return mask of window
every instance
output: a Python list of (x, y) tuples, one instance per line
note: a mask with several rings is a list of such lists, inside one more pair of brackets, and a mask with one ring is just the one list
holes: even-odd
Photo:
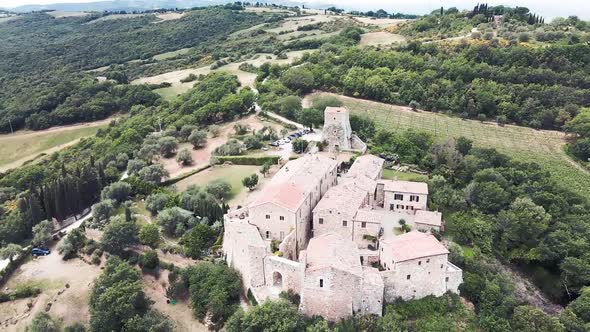
[(270, 237), (270, 231), (266, 231), (266, 239), (269, 239)]
[(324, 284), (323, 282), (323, 279), (320, 279), (319, 281), (319, 285), (322, 289)]
[(362, 222), (361, 225), (362, 228), (366, 228), (366, 222)]
[(403, 195), (401, 194), (394, 194), (394, 200), (403, 200)]
[(419, 202), (419, 196), (417, 195), (410, 195), (410, 202)]
[(280, 239), (283, 240), (284, 238), (284, 233), (282, 230), (280, 233)]
[(418, 261), (418, 265), (421, 265), (421, 261)]
[(412, 206), (406, 206), (406, 209), (409, 210), (414, 210), (414, 207)]
[(342, 226), (347, 227), (347, 221), (345, 220), (342, 221)]
[(426, 263), (429, 263), (430, 261), (430, 259), (428, 259), (427, 258)]
[(279, 219), (282, 221), (284, 221), (284, 216), (280, 216)]
[(324, 220), (323, 218), (319, 218), (318, 222), (320, 223), (318, 224), (323, 224)]
[(407, 280), (410, 280), (411, 276), (409, 273), (407, 276)]
[(268, 213), (266, 216), (266, 219), (270, 219), (270, 215)]
[(394, 204), (390, 204), (390, 210), (394, 210)]
[(440, 268), (441, 266), (441, 270), (443, 268), (443, 264), (441, 264)]
[(449, 281), (449, 277), (446, 277), (445, 280), (447, 283)]

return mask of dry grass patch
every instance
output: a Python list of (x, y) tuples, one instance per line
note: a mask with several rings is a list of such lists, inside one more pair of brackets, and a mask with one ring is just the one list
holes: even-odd
[(65, 11), (50, 11), (52, 12), (47, 12), (47, 14), (55, 18), (77, 17), (82, 17), (87, 16), (90, 14), (86, 12), (77, 11), (79, 12)]
[(390, 33), (386, 31), (381, 31), (377, 32), (370, 32), (362, 34), (361, 37), (360, 46), (365, 46), (390, 45), (396, 43), (404, 42), (406, 39), (402, 35), (394, 34)]

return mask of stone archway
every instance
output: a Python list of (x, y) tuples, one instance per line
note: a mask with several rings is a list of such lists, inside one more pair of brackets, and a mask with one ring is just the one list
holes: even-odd
[(282, 288), (283, 280), (282, 274), (280, 272), (276, 271), (274, 272), (273, 273), (273, 286), (275, 287)]

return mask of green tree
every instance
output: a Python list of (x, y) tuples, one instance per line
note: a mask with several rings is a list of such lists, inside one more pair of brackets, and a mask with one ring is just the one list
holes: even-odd
[(276, 301), (266, 301), (262, 304), (253, 308), (244, 314), (238, 312), (228, 320), (226, 328), (228, 332), (255, 331), (270, 331), (293, 332), (304, 331), (306, 325), (296, 306), (285, 300), (280, 300)]
[(114, 206), (114, 202), (111, 200), (104, 200), (98, 203), (97, 203), (92, 206), (92, 219), (91, 226), (97, 228), (101, 228), (108, 223), (115, 210)]
[(197, 260), (202, 258), (213, 243), (214, 239), (214, 234), (210, 227), (202, 224), (197, 225), (183, 236), (181, 243), (183, 244), (185, 249), (185, 253), (190, 257)]
[(509, 204), (510, 197), (509, 193), (504, 190), (500, 185), (494, 182), (472, 182), (466, 189), (466, 199), (468, 203), (472, 204), (484, 213), (492, 214), (498, 212)]
[(137, 315), (142, 316), (148, 309), (150, 305), (149, 301), (144, 292), (139, 272), (127, 263), (115, 256), (111, 256), (108, 260), (105, 268), (94, 284), (90, 296), (90, 322), (91, 330), (95, 332), (102, 332), (121, 331), (123, 327), (126, 323)]
[(292, 142), (293, 150), (297, 153), (304, 153), (306, 150), (309, 144), (309, 142), (303, 139), (298, 139), (300, 138), (296, 139)]
[(41, 311), (35, 315), (30, 325), (26, 329), (27, 332), (58, 332), (59, 330), (56, 323), (53, 320), (47, 313)]
[(538, 258), (536, 249), (541, 237), (548, 228), (551, 216), (545, 212), (544, 208), (535, 204), (530, 198), (517, 198), (510, 206), (510, 208), (499, 213), (497, 224), (500, 241), (500, 248), (508, 252), (511, 259), (533, 260)]
[(112, 184), (106, 187), (102, 190), (101, 195), (102, 200), (112, 200), (114, 203), (119, 204), (127, 200), (130, 195), (132, 190), (131, 185), (125, 182), (119, 181)]
[(184, 148), (179, 151), (177, 155), (176, 160), (179, 164), (184, 165), (191, 165), (193, 162), (192, 154), (191, 153), (188, 149)]
[(143, 168), (138, 172), (139, 178), (143, 180), (153, 184), (157, 184), (161, 183), (162, 179), (169, 176), (168, 170), (167, 172), (162, 165), (158, 164), (154, 164)]
[(66, 327), (65, 326), (64, 332), (86, 332), (86, 328), (85, 327), (82, 323), (77, 322), (73, 324)]
[(62, 255), (64, 260), (67, 260), (76, 256), (78, 252), (85, 244), (86, 238), (83, 232), (78, 228), (77, 228), (70, 231), (58, 249), (58, 252)]
[(159, 264), (159, 258), (157, 252), (154, 250), (149, 250), (144, 253), (141, 257), (141, 266), (147, 269), (155, 269)]
[(101, 240), (101, 244), (104, 249), (114, 254), (121, 255), (128, 246), (138, 243), (138, 227), (136, 223), (123, 220), (114, 220), (105, 227)]
[(511, 326), (515, 331), (530, 332), (561, 332), (565, 331), (565, 327), (560, 323), (558, 318), (550, 316), (541, 310), (527, 305), (515, 307)]
[(53, 224), (51, 221), (45, 220), (32, 227), (33, 238), (31, 242), (32, 246), (43, 246), (47, 244), (52, 240)]
[(298, 122), (311, 129), (318, 126), (323, 124), (324, 119), (323, 112), (317, 109), (311, 108), (306, 108), (301, 111), (298, 117)]
[(165, 136), (158, 139), (158, 144), (160, 153), (163, 157), (168, 158), (175, 154), (178, 147), (178, 143), (175, 137)]
[(10, 243), (4, 247), (0, 249), (0, 258), (4, 259), (8, 259), (11, 263), (15, 257), (19, 255), (23, 252), (23, 248), (20, 245), (12, 243)]
[(256, 174), (252, 174), (252, 175), (246, 177), (242, 179), (242, 184), (246, 187), (250, 189), (248, 190), (253, 190), (256, 186), (258, 183), (258, 177)]
[(141, 244), (147, 245), (153, 248), (157, 247), (160, 241), (160, 231), (158, 226), (154, 224), (149, 223), (141, 226), (139, 233), (139, 240)]
[(146, 209), (151, 212), (152, 215), (155, 215), (160, 211), (164, 209), (170, 200), (171, 198), (168, 194), (164, 193), (154, 193), (156, 194), (149, 195), (146, 199)]
[(144, 316), (137, 315), (132, 318), (125, 323), (123, 331), (146, 332), (170, 332), (174, 331), (174, 326), (170, 319), (159, 312), (155, 310), (149, 310)]
[(206, 191), (212, 195), (216, 198), (220, 200), (225, 200), (229, 198), (231, 194), (232, 187), (229, 183), (223, 180), (219, 179), (217, 179), (207, 184)]
[(266, 162), (261, 166), (260, 173), (265, 177), (270, 172), (271, 164), (270, 162)]
[(197, 318), (202, 319), (209, 313), (211, 320), (215, 325), (219, 326), (229, 318), (239, 307), (239, 300), (242, 289), (242, 281), (239, 273), (226, 265), (214, 264), (208, 262), (204, 262), (197, 265), (194, 265), (182, 271), (183, 279), (188, 286), (190, 293), (193, 312)]
[(203, 130), (195, 130), (191, 132), (191, 133), (188, 137), (188, 142), (192, 144), (195, 149), (201, 148), (204, 147), (207, 141), (207, 132)]
[(288, 88), (301, 94), (309, 93), (313, 88), (314, 84), (314, 79), (313, 75), (307, 68), (303, 67), (298, 67), (296, 68), (292, 68), (286, 71), (281, 77), (281, 82)]

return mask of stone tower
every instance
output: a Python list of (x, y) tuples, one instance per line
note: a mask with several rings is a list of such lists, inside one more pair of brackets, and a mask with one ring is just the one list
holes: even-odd
[(326, 107), (324, 114), (324, 126), (323, 128), (324, 138), (327, 143), (327, 151), (334, 152), (344, 150), (352, 150), (352, 131), (349, 118), (350, 113), (346, 108), (340, 107)]

